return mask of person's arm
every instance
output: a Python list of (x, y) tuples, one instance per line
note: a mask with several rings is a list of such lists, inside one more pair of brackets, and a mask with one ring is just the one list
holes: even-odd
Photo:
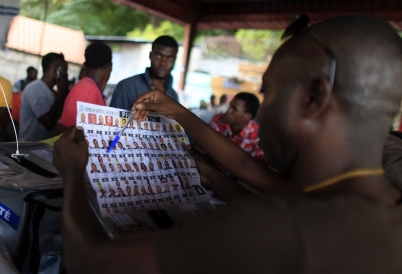
[(65, 72), (57, 82), (58, 91), (56, 94), (56, 98), (53, 105), (52, 106), (49, 111), (38, 118), (38, 119), (48, 130), (52, 130), (55, 126), (57, 122), (61, 115), (63, 109), (64, 103), (69, 91), (68, 88), (68, 84), (69, 84), (68, 80), (67, 75)]
[(243, 198), (251, 195), (252, 193), (247, 190), (239, 185), (234, 179), (228, 176), (223, 173), (218, 169), (213, 161), (207, 156), (199, 152), (194, 148), (190, 150), (191, 155), (197, 160), (197, 164), (200, 171), (201, 182), (213, 188), (213, 189), (225, 202), (230, 203), (240, 198)]
[(151, 111), (154, 111), (178, 122), (182, 125), (185, 130), (210, 157), (233, 175), (261, 192), (276, 190), (288, 190), (288, 185), (283, 178), (273, 171), (263, 166), (256, 160), (255, 160), (234, 143), (205, 123), (190, 111), (160, 91), (156, 90), (144, 94), (139, 97), (133, 106), (133, 110), (137, 110), (133, 119), (145, 120)]
[[(84, 183), (85, 169), (88, 159), (88, 147), (85, 140), (83, 131), (75, 128), (69, 128), (55, 144), (53, 158), (53, 163), (58, 170), (63, 179), (63, 189), (64, 193), (62, 219), (62, 230), (64, 254), (66, 259), (67, 271), (70, 273), (159, 273), (158, 265), (156, 257), (155, 245), (158, 236), (156, 234), (146, 237), (132, 239), (114, 240), (108, 238), (91, 208), (86, 193)], [(127, 260), (127, 256), (135, 258), (135, 262), (132, 260)]]

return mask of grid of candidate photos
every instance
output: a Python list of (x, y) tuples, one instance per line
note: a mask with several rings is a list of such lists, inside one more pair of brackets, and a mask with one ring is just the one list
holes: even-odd
[(147, 121), (130, 121), (119, 141), (111, 152), (107, 154), (107, 149), (117, 134), (129, 120), (131, 112), (78, 102), (77, 126), (83, 127), (89, 148), (89, 161), (87, 167), (88, 176), (96, 193), (102, 216), (139, 210), (152, 210), (178, 206), (184, 204), (200, 202), (210, 200), (207, 192), (200, 184), (200, 177), (194, 158), (187, 152), (188, 138), (181, 126), (175, 121), (162, 116), (149, 116)]

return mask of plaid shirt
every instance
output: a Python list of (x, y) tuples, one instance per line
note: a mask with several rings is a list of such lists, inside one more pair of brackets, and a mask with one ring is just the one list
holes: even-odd
[(229, 138), (238, 145), (252, 157), (258, 160), (264, 160), (264, 154), (262, 150), (258, 145), (259, 138), (258, 133), (259, 127), (258, 123), (251, 119), (246, 126), (242, 130), (238, 135), (232, 137), (232, 132), (229, 124), (225, 122), (225, 114), (218, 114), (213, 117), (211, 123), (210, 121), (210, 126), (225, 136)]

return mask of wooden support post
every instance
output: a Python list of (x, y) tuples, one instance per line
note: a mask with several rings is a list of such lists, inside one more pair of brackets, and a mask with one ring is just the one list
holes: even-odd
[(179, 83), (179, 90), (183, 91), (185, 87), (186, 81), (186, 77), (188, 70), (193, 42), (194, 42), (195, 36), (197, 29), (197, 22), (193, 22), (185, 25), (185, 32), (183, 42), (183, 59)]

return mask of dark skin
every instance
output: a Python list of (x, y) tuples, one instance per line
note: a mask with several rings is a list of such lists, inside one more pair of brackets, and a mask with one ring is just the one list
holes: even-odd
[[(330, 86), (327, 75), (323, 73), (328, 63), (325, 53), (319, 48), (310, 43), (304, 48), (300, 46), (309, 39), (296, 42), (288, 40), (273, 57), (272, 61), (263, 78), (263, 91), (265, 96), (259, 113), (261, 146), (269, 157), (267, 161), (280, 172), (282, 176), (256, 163), (238, 146), (206, 125), (193, 114), (160, 91), (152, 91), (139, 97), (133, 108), (137, 110), (135, 118), (144, 120), (152, 110), (178, 121), (188, 133), (193, 136), (204, 151), (227, 170), (247, 183), (274, 191), (282, 190), (291, 191), (286, 185), (291, 185), (294, 190), (301, 191), (305, 186), (314, 185), (323, 180), (357, 168), (376, 168), (381, 163), (383, 142), (382, 135), (387, 136), (387, 129), (376, 137), (354, 139), (361, 129), (353, 124), (345, 106)], [(67, 131), (55, 145), (53, 161), (64, 180), (63, 231), (64, 246), (68, 270), (73, 273), (160, 273), (156, 251), (156, 243), (162, 244), (164, 237), (169, 237), (171, 232), (135, 239), (113, 240), (107, 239), (89, 206), (85, 191), (84, 181), (85, 170), (88, 160), (88, 151), (83, 132), (72, 128)], [(324, 197), (344, 193), (367, 198), (358, 201), (374, 200), (379, 207), (390, 206), (396, 204), (397, 196), (382, 175), (350, 178), (328, 187), (324, 187), (314, 193), (325, 201)], [(196, 230), (199, 225), (216, 228), (212, 224), (224, 225), (227, 221), (225, 213), (232, 211), (236, 212), (237, 221), (250, 211), (239, 213), (245, 204), (252, 199), (236, 199), (236, 203), (183, 228), (182, 232), (197, 232), (196, 237), (212, 235), (219, 236), (214, 229), (203, 234), (204, 230)], [(219, 180), (208, 167), (204, 168), (205, 161), (199, 161), (203, 180)], [(297, 54), (314, 54), (314, 60), (303, 61)], [(346, 240), (357, 248), (362, 244), (351, 237)], [(363, 124), (363, 131), (367, 134), (376, 135), (375, 129), (370, 130)], [(126, 253), (136, 258), (135, 263), (126, 259)], [(390, 124), (396, 108), (388, 114)], [(295, 69), (298, 74), (289, 75), (289, 68)], [(391, 97), (400, 104), (401, 95)], [(356, 52), (361, 49), (358, 43), (361, 39), (357, 39)], [(359, 59), (358, 65), (362, 65), (367, 60)], [(231, 227), (225, 227), (221, 232), (226, 233)], [(293, 265), (293, 260), (289, 259), (285, 262)], [(207, 261), (202, 261), (200, 264), (209, 266)], [(343, 37), (330, 34), (339, 40)], [(276, 235), (264, 235), (264, 237), (276, 237)], [(323, 258), (323, 263), (332, 258)], [(370, 52), (370, 57), (375, 58), (374, 53)], [(302, 242), (303, 249), (308, 243)], [(361, 157), (363, 153), (370, 157)], [(295, 78), (302, 75), (302, 80)], [(295, 47), (289, 47), (294, 43)], [(164, 254), (158, 254), (159, 258)]]
[(23, 83), (25, 84), (21, 87), (22, 89), (23, 91), (27, 85), (28, 84), (33, 81), (37, 79), (37, 70), (35, 69), (29, 69), (27, 75), (26, 82)]
[[(69, 91), (68, 88), (68, 78), (67, 69), (68, 71), (67, 63), (63, 60), (58, 59), (54, 62), (46, 72), (45, 71), (42, 77), (42, 81), (49, 87), (49, 89), (53, 90), (54, 85), (57, 85), (58, 92), (56, 94), (56, 98), (54, 103), (49, 111), (38, 119), (48, 130), (52, 130), (55, 126), (57, 122), (61, 115), (65, 99), (67, 96)], [(55, 67), (62, 67), (61, 76), (59, 79), (56, 76)]]
[(30, 82), (37, 79), (37, 70), (35, 69), (31, 69), (28, 71), (27, 78), (28, 82)]
[[(274, 60), (282, 65), (271, 65), (263, 77), (262, 93), (266, 94), (259, 113), (260, 123), (270, 125), (260, 129), (260, 144), (264, 151), (269, 151), (268, 163), (285, 177), (291, 180), (292, 188), (300, 191), (309, 186), (350, 170), (361, 168), (374, 168), (382, 166), (382, 143), (371, 139), (364, 140), (372, 147), (370, 156), (362, 159), (354, 159), (352, 166), (350, 160), (343, 156), (346, 151), (359, 151), (367, 156), (367, 144), (362, 144), (361, 139), (359, 147), (351, 143), (348, 133), (353, 126), (348, 115), (342, 109), (340, 100), (333, 100), (332, 90), (326, 77), (317, 77), (312, 79), (313, 85), (299, 86), (299, 92), (294, 94), (285, 107), (283, 103), (289, 94), (277, 92), (284, 89), (290, 76), (285, 73), (282, 64), (287, 64), (287, 60), (295, 65), (292, 56), (281, 55), (279, 50), (279, 57)], [(151, 110), (155, 111), (179, 122), (207, 154), (232, 174), (256, 189), (262, 191), (280, 190), (286, 188), (283, 179), (276, 179), (277, 174), (260, 166), (249, 165), (243, 166), (252, 162), (244, 154), (242, 149), (230, 147), (223, 136), (218, 133), (213, 134), (208, 126), (204, 125), (192, 117), (188, 110), (178, 104), (174, 104), (167, 96), (157, 91), (152, 91), (139, 97), (133, 109), (139, 110), (135, 115), (134, 119), (145, 119)], [(387, 205), (395, 205), (401, 196), (401, 192), (388, 183), (383, 175), (349, 179), (337, 184), (321, 189), (320, 192), (331, 191), (352, 192), (364, 195), (378, 200)], [(322, 166), (327, 163), (329, 165), (317, 170), (316, 165)], [(257, 182), (261, 175), (265, 183)], [(277, 148), (281, 148), (285, 151), (276, 153)], [(301, 153), (295, 161), (295, 152)], [(282, 114), (287, 109), (291, 110), (286, 115)], [(283, 120), (277, 119), (281, 116), (286, 118)], [(334, 132), (331, 136), (327, 136), (329, 132)], [(275, 135), (276, 139), (271, 139), (271, 135)], [(300, 66), (299, 70), (308, 69)], [(321, 50), (316, 46), (316, 51)], [(283, 136), (277, 133), (279, 130)], [(275, 182), (272, 186), (269, 182)]]
[[(135, 109), (140, 111), (136, 112), (134, 119), (145, 119), (152, 109), (168, 118), (176, 120), (197, 143), (201, 147), (203, 151), (233, 175), (243, 181), (247, 181), (249, 185), (262, 192), (277, 190), (287, 190), (288, 186), (278, 174), (262, 166), (261, 163), (250, 156), (241, 148), (221, 134), (217, 132), (184, 107), (162, 93), (156, 90), (140, 96), (137, 102), (144, 102), (135, 104)], [(250, 178), (250, 174), (256, 175)]]
[(166, 79), (169, 75), (173, 68), (175, 63), (177, 53), (177, 49), (170, 47), (162, 46), (164, 45), (155, 44), (154, 49), (149, 53), (149, 58), (151, 62), (151, 76), (150, 74), (151, 81), (151, 85), (153, 85), (153, 88), (158, 89), (165, 92), (165, 87)]
[[(124, 273), (130, 273), (138, 271), (140, 273), (160, 273), (155, 252), (155, 247), (158, 236), (154, 235), (138, 239), (126, 239), (122, 241), (112, 241), (107, 238), (88, 204), (84, 184), (85, 167), (88, 160), (88, 148), (82, 131), (70, 127), (55, 145), (54, 163), (63, 178), (65, 194), (63, 216), (63, 227), (68, 229), (63, 229), (64, 247), (68, 268), (75, 273), (86, 273), (91, 272), (114, 273), (118, 271)], [(199, 165), (201, 170), (203, 181), (207, 182), (216, 187), (219, 192), (229, 194), (224, 198), (237, 200), (235, 196), (244, 197), (250, 194), (239, 188), (224, 175), (214, 170), (205, 161), (200, 161)], [(145, 96), (138, 100), (147, 101), (153, 100), (155, 105), (159, 105), (162, 111), (167, 105), (172, 113), (172, 106), (175, 111), (180, 110), (181, 106), (159, 91), (154, 91), (143, 95)], [(351, 186), (360, 184), (361, 179), (357, 178), (336, 186), (336, 191), (347, 191), (345, 187), (346, 183)], [(197, 123), (198, 117), (190, 117), (180, 120), (181, 125), (189, 132), (186, 122)], [(122, 260), (122, 255), (129, 253), (137, 258), (137, 263), (133, 264), (127, 260)], [(223, 148), (230, 145), (230, 141), (225, 138), (221, 139), (217, 138)], [(383, 179), (377, 178), (372, 178), (368, 181), (372, 185), (378, 184)], [(264, 179), (268, 185), (273, 177), (272, 170)], [(145, 103), (138, 103), (135, 108), (143, 109)], [(253, 173), (248, 173), (249, 180), (253, 180)], [(87, 259), (84, 265), (81, 259), (84, 255)], [(334, 191), (331, 187), (321, 191)], [(108, 250), (107, 255), (100, 250)], [(74, 214), (79, 210), (82, 214)], [(354, 193), (357, 189), (351, 189)], [(255, 165), (260, 169), (260, 165)], [(227, 164), (226, 168), (231, 167)]]
[(248, 113), (245, 107), (245, 103), (242, 99), (234, 98), (230, 103), (229, 109), (227, 111), (225, 115), (226, 122), (230, 125), (232, 133), (233, 137), (234, 136), (238, 135), (252, 118), (252, 114)]
[(251, 195), (249, 191), (239, 185), (236, 180), (226, 175), (219, 170), (217, 168), (215, 164), (211, 158), (199, 151), (200, 149), (196, 147), (193, 148), (189, 146), (188, 150), (192, 156), (196, 159), (200, 173), (202, 183), (208, 185), (212, 187), (216, 193), (219, 193), (219, 197), (223, 200), (230, 204), (231, 203), (241, 198)]

